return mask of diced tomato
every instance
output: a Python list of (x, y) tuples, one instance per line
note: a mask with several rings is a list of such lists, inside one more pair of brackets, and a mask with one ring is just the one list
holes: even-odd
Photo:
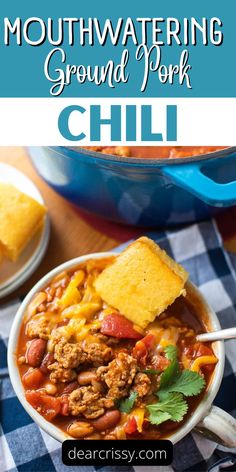
[(61, 411), (61, 403), (60, 399), (46, 394), (40, 391), (29, 391), (27, 392), (26, 393), (26, 398), (29, 403), (47, 420), (50, 421)]
[(185, 347), (184, 346), (184, 351), (183, 351), (186, 356), (192, 359), (193, 358), (195, 358), (207, 355), (209, 356), (213, 355), (213, 352), (211, 348), (206, 345), (202, 343), (198, 342)]
[(69, 403), (68, 396), (62, 396), (61, 399), (61, 414), (64, 416), (68, 416), (69, 414)]
[(215, 364), (209, 364), (207, 365), (208, 364), (204, 365), (201, 367), (201, 371), (205, 374), (210, 374), (214, 371), (215, 367)]
[(101, 329), (101, 333), (107, 335), (112, 336), (118, 338), (122, 338), (139, 339), (143, 336), (139, 332), (134, 329), (132, 322), (127, 319), (122, 315), (118, 313), (113, 313), (106, 316), (102, 322)]
[(133, 356), (138, 360), (138, 362), (144, 366), (146, 365), (147, 357), (149, 353), (153, 348), (155, 343), (155, 337), (154, 335), (150, 333), (143, 338), (135, 344), (135, 345), (132, 352)]
[(150, 333), (148, 334), (143, 338), (142, 337), (142, 342), (143, 342), (149, 351), (154, 348), (155, 344), (155, 342), (156, 338), (154, 334)]
[[(208, 346), (202, 343), (198, 342), (199, 343), (193, 343), (195, 344), (189, 346), (184, 349), (184, 353), (188, 358), (195, 359), (204, 356), (213, 356), (214, 354), (211, 348)], [(214, 364), (208, 364), (210, 365), (206, 365), (202, 366), (201, 370), (205, 373), (211, 374), (214, 370), (215, 366)]]
[(137, 432), (137, 424), (135, 419), (132, 415), (128, 420), (126, 424), (124, 429), (126, 434), (133, 434), (133, 433)]
[(192, 359), (193, 357), (194, 350), (194, 346), (192, 345), (188, 346), (184, 346), (183, 350), (183, 354), (187, 357)]
[(44, 376), (42, 372), (37, 368), (33, 368), (35, 369), (30, 368), (23, 376), (22, 380), (25, 387), (30, 388), (38, 388), (44, 379)]
[[(202, 343), (198, 343), (198, 346), (197, 351), (195, 357), (197, 358), (203, 356), (210, 356), (214, 355), (214, 354), (211, 348), (208, 346)], [(215, 367), (215, 365), (213, 364), (208, 364), (201, 366), (201, 371), (202, 369), (203, 373), (207, 373), (209, 374), (213, 372)]]
[(135, 345), (133, 349), (132, 354), (137, 360), (139, 363), (145, 366), (146, 364), (147, 357), (148, 353), (147, 347), (145, 345), (142, 340), (139, 340)]
[(212, 349), (206, 345), (202, 343), (198, 343), (198, 346), (196, 350), (196, 356), (195, 354), (196, 359), (197, 357), (206, 356), (210, 356), (214, 355)]
[(165, 357), (161, 355), (155, 355), (153, 359), (153, 360), (152, 364), (154, 369), (162, 371), (169, 365), (170, 361)]

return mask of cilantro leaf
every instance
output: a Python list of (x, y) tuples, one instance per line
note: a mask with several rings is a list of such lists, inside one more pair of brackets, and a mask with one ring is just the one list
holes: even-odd
[(170, 345), (172, 344), (168, 345), (164, 348), (164, 351), (167, 359), (171, 361), (173, 361), (177, 360), (177, 347), (174, 345)]
[[(155, 408), (149, 409), (149, 407), (147, 407), (149, 411), (149, 420), (151, 424), (158, 425), (166, 421), (171, 420), (171, 416), (168, 412), (160, 410), (155, 410)], [(150, 405), (150, 407), (153, 406), (153, 408), (156, 404), (152, 405)]]
[(160, 383), (160, 389), (165, 388), (170, 384), (172, 383), (179, 373), (179, 365), (177, 355), (177, 350), (176, 346), (172, 345), (168, 345), (164, 350), (165, 354), (167, 358), (170, 362), (169, 366), (165, 369), (161, 376)]
[(181, 393), (170, 393), (165, 395), (165, 397), (156, 403), (147, 406), (149, 413), (149, 421), (153, 424), (158, 425), (168, 420), (171, 420), (175, 422), (181, 422), (188, 409), (188, 405), (186, 401)]
[(163, 394), (174, 392), (181, 393), (187, 397), (198, 395), (202, 391), (205, 386), (205, 382), (204, 378), (197, 373), (189, 370), (185, 369), (174, 379), (172, 383), (160, 388), (160, 389), (157, 393), (159, 397), (160, 394), (163, 398)]
[(184, 397), (188, 397), (199, 394), (205, 386), (205, 379), (197, 373), (186, 369), (182, 371), (180, 369), (177, 352), (177, 347), (173, 345), (169, 345), (164, 350), (166, 358), (171, 362), (162, 373), (160, 377), (160, 382), (159, 389), (156, 393), (159, 401), (153, 404), (147, 405), (147, 409), (149, 412), (149, 421), (153, 424), (157, 425), (169, 420), (176, 422), (181, 422), (188, 409), (188, 404)]
[(121, 401), (119, 405), (119, 410), (123, 413), (129, 413), (133, 407), (136, 399), (137, 397), (137, 392), (133, 392), (135, 391), (131, 392), (130, 396), (124, 400)]
[(150, 374), (155, 374), (157, 375), (161, 373), (161, 372), (160, 370), (149, 368), (151, 369), (146, 369), (142, 371), (143, 373)]

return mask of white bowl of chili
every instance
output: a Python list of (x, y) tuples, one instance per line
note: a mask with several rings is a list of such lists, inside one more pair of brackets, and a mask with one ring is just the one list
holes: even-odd
[[(32, 403), (26, 400), (27, 381), (25, 385), (21, 382), (27, 370), (19, 365), (19, 357), (22, 357), (22, 352), (19, 347), (28, 341), (23, 328), (26, 318), (26, 313), (30, 306), (31, 314), (35, 313), (34, 308), (35, 298), (38, 293), (42, 293), (45, 287), (49, 287), (47, 291), (49, 304), (53, 302), (53, 289), (50, 293), (50, 287), (57, 290), (61, 285), (55, 283), (68, 276), (73, 277), (76, 268), (77, 275), (89, 261), (95, 261), (94, 266), (106, 263), (113, 257), (117, 256), (117, 253), (95, 253), (73, 259), (55, 268), (41, 279), (32, 289), (26, 297), (18, 310), (11, 329), (8, 347), (8, 362), (10, 378), (14, 389), (19, 400), (25, 409), (35, 422), (51, 436), (61, 442), (73, 435), (68, 433), (68, 424), (72, 421), (71, 417), (63, 416), (53, 422), (49, 415), (43, 416), (31, 405), (35, 404), (35, 398), (28, 397)], [(160, 424), (157, 428), (158, 434), (153, 434), (153, 426), (149, 432), (145, 432), (145, 438), (152, 437), (167, 437), (175, 444), (191, 431), (195, 429), (213, 439), (229, 447), (236, 447), (236, 421), (227, 413), (212, 405), (221, 383), (224, 367), (225, 354), (223, 341), (212, 343), (211, 348), (218, 361), (215, 365), (211, 375), (206, 378), (207, 385), (204, 391), (200, 396), (193, 408), (189, 406), (189, 412), (179, 424), (178, 428), (173, 420), (168, 422), (169, 426), (166, 430)], [(188, 281), (186, 300), (178, 301), (177, 309), (181, 308), (181, 303), (187, 303), (190, 318), (198, 317), (193, 324), (188, 320), (188, 325), (192, 330), (197, 325), (196, 332), (220, 330), (220, 326), (217, 316), (198, 290), (192, 283)], [(114, 428), (106, 432), (94, 426), (98, 422), (95, 417), (90, 420), (86, 421), (91, 427), (86, 436), (101, 439), (114, 435)], [(45, 391), (45, 382), (39, 385), (36, 378), (36, 391)], [(123, 411), (119, 419), (121, 423), (128, 418), (123, 404)], [(53, 393), (53, 389), (47, 391), (47, 398), (58, 398)], [(137, 431), (137, 435), (131, 436), (129, 431), (126, 436), (139, 439), (143, 436)], [(54, 410), (58, 408), (58, 400), (54, 400)], [(41, 295), (42, 311), (45, 297)], [(42, 362), (39, 369), (33, 366), (33, 370), (41, 371)], [(67, 316), (71, 317), (69, 307), (67, 307)], [(73, 437), (80, 437), (77, 429)], [(60, 319), (59, 326), (64, 333), (63, 327)], [(45, 413), (45, 396), (42, 408)], [(185, 305), (184, 316), (188, 316)], [(119, 438), (123, 436), (120, 428), (119, 433)], [(173, 316), (173, 305), (172, 310), (168, 317)], [(82, 323), (80, 335), (83, 331), (84, 327)], [(61, 398), (65, 394), (56, 394)], [(69, 404), (62, 400), (62, 405)], [(66, 428), (63, 426), (66, 421)], [(64, 411), (65, 415), (69, 412)], [(52, 281), (54, 285), (50, 285)]]

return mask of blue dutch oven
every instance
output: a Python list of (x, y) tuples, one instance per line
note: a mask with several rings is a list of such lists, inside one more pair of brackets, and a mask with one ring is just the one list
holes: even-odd
[(236, 147), (227, 148), (213, 153), (181, 159), (151, 159), (129, 158), (106, 155), (81, 148), (59, 147), (30, 147), (28, 149), (33, 163), (39, 175), (57, 192), (71, 202), (84, 210), (120, 223), (145, 227), (166, 226), (193, 222), (204, 219), (227, 207), (236, 204)]

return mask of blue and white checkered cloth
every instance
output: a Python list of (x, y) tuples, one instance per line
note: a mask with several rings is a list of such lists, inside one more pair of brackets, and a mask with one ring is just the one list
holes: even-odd
[[(125, 472), (141, 472), (144, 468), (136, 467), (66, 467), (61, 462), (61, 445), (49, 436), (37, 426), (25, 411), (14, 394), (8, 375), (7, 364), (7, 341), (13, 318), (20, 303), (19, 299), (7, 305), (0, 307), (0, 376), (1, 380), (0, 391), (0, 472), (49, 472), (53, 471), (62, 472), (67, 470), (81, 472), (93, 472), (99, 469), (100, 472), (117, 472), (121, 470)], [(187, 227), (178, 231), (171, 231), (159, 233), (155, 232), (148, 234), (154, 239), (176, 260), (182, 264), (190, 274), (190, 278), (198, 287), (218, 314), (222, 327), (226, 328), (236, 326), (236, 275), (233, 261), (223, 248), (222, 241), (214, 221), (210, 221)], [(206, 471), (217, 472), (221, 470), (236, 471), (236, 450), (228, 450), (192, 432), (174, 447), (174, 461), (171, 467), (159, 467), (158, 470), (163, 472)], [(227, 340), (226, 345), (226, 361), (224, 377), (220, 391), (215, 400), (215, 404), (229, 412), (236, 417), (236, 340)], [(148, 467), (149, 472), (154, 472), (157, 467)]]

